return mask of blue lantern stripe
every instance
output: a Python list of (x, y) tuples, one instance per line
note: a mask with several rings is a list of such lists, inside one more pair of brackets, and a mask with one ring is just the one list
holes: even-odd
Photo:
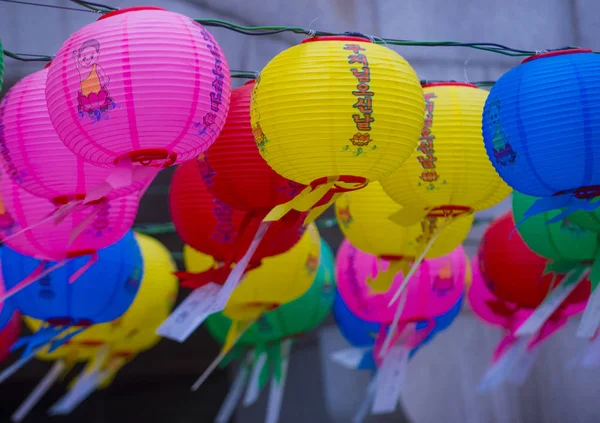
[(533, 175), (539, 183), (542, 186), (551, 193), (555, 193), (559, 191), (546, 183), (538, 172), (532, 160), (528, 146), (527, 133), (523, 123), (521, 109), (521, 100), (523, 97), (521, 94), (521, 88), (526, 79), (523, 77), (527, 67), (525, 66), (521, 66), (512, 70), (516, 73), (515, 79), (517, 81), (517, 93), (515, 102), (517, 131), (519, 135), (520, 145), (519, 147), (522, 151), (523, 155), (530, 170)]
[(582, 82), (582, 77), (577, 65), (572, 57), (567, 57), (569, 60), (575, 80), (577, 81), (577, 88), (580, 94), (580, 102), (582, 106), (583, 133), (584, 135), (583, 140), (585, 151), (585, 158), (584, 165), (583, 180), (580, 186), (585, 187), (591, 185), (593, 176), (593, 171), (594, 165), (593, 161), (594, 155), (592, 141), (592, 132), (590, 122), (590, 112), (589, 97), (585, 86)]

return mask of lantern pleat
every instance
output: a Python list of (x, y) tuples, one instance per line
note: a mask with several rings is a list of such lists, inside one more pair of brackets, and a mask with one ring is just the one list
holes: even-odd
[(458, 206), (465, 210), (478, 211), (494, 206), (509, 195), (510, 189), (498, 175), (487, 158), (481, 135), (481, 115), (488, 92), (473, 85), (460, 83), (434, 83), (423, 87), (425, 99), (425, 124), (421, 133), (419, 146), (405, 163), (391, 175), (382, 179), (381, 184), (389, 196), (400, 205), (408, 209), (428, 210)]
[(211, 34), (200, 25), (184, 15), (154, 8), (134, 8), (120, 10), (103, 16), (97, 21), (78, 30), (61, 46), (49, 69), (46, 92), (49, 114), (60, 138), (75, 154), (94, 164), (110, 167), (121, 157), (128, 156), (135, 162), (145, 163), (155, 161), (170, 164), (191, 159), (206, 150), (218, 135), (225, 121), (229, 104), (230, 90), (230, 74), (225, 56)]

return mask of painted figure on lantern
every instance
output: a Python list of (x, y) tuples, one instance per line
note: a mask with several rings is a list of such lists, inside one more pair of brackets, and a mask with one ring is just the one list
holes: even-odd
[(432, 286), (433, 290), (442, 295), (452, 290), (454, 284), (452, 271), (451, 264), (451, 260), (447, 258), (446, 264), (440, 269), (439, 273), (435, 277), (433, 281)]
[(516, 158), (516, 153), (512, 148), (509, 142), (510, 138), (506, 133), (502, 131), (500, 121), (500, 101), (496, 98), (490, 104), (488, 113), (490, 121), (494, 127), (495, 131), (492, 141), (494, 152), (494, 156), (497, 163), (503, 166), (506, 166), (515, 162)]
[(96, 121), (109, 118), (103, 113), (115, 107), (109, 93), (108, 88), (110, 80), (99, 63), (100, 53), (100, 45), (98, 41), (94, 39), (89, 39), (83, 43), (78, 49), (73, 51), (73, 58), (77, 69), (80, 75), (80, 90), (77, 98), (80, 117), (87, 115)]

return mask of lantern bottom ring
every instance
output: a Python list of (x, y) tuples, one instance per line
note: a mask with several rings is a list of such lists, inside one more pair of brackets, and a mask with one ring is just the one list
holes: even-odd
[(415, 258), (415, 257), (399, 255), (382, 255), (378, 257), (380, 258), (378, 259), (389, 261), (395, 261), (406, 260), (410, 262), (414, 262)]
[[(139, 163), (144, 166), (152, 166), (165, 168), (174, 164), (177, 158), (177, 154), (174, 152), (170, 152), (165, 149), (142, 149), (130, 152), (124, 155), (125, 157), (129, 157), (133, 163)], [(115, 164), (117, 163), (122, 156), (115, 160)], [(159, 161), (164, 161), (161, 163), (155, 163)]]
[[(340, 193), (349, 192), (364, 188), (370, 182), (365, 178), (360, 176), (344, 175), (340, 175), (333, 177), (324, 177), (316, 179), (309, 184), (312, 189), (318, 188), (317, 187), (327, 183), (332, 180), (336, 181), (333, 187), (329, 191), (333, 193)], [(352, 186), (338, 185), (341, 184), (347, 184)]]
[(572, 193), (576, 198), (581, 199), (591, 199), (600, 196), (600, 185), (596, 185), (592, 186), (580, 187), (574, 190), (565, 190), (557, 192), (552, 196), (558, 196), (567, 194)]
[[(78, 201), (84, 201), (86, 197), (86, 194), (71, 194), (65, 195), (55, 197), (50, 200), (55, 206), (62, 206)], [(96, 205), (101, 203), (105, 200), (104, 196), (103, 198), (86, 203), (86, 205)]]
[(92, 321), (87, 319), (83, 319), (75, 320), (71, 318), (67, 317), (58, 317), (54, 318), (51, 318), (46, 321), (49, 324), (55, 326), (71, 326), (88, 327), (94, 324)]
[(96, 250), (92, 249), (83, 249), (81, 250), (70, 251), (66, 254), (65, 258), (67, 259), (71, 259), (84, 256), (92, 255), (96, 253)]
[(427, 217), (443, 217), (447, 218), (452, 217), (456, 217), (469, 214), (474, 213), (474, 209), (470, 207), (465, 206), (451, 205), (441, 205), (443, 206), (436, 207), (432, 209), (428, 212)]

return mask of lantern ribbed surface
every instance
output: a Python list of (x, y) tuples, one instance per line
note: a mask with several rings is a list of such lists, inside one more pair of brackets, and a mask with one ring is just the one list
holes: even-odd
[[(334, 258), (330, 248), (325, 241), (321, 240), (319, 268), (311, 286), (302, 296), (290, 302), (284, 304), (275, 310), (263, 314), (256, 323), (251, 326), (242, 336), (235, 345), (242, 346), (251, 346), (279, 340), (292, 336), (306, 333), (319, 325), (330, 313), (335, 295), (335, 283), (333, 279), (334, 265)], [(214, 338), (223, 344), (232, 321), (222, 313), (215, 313), (207, 318), (206, 327)]]
[[(234, 320), (244, 320), (257, 318), (260, 313), (297, 299), (309, 289), (316, 276), (320, 259), (320, 237), (315, 225), (311, 223), (298, 243), (286, 252), (263, 259), (261, 266), (246, 272), (245, 277), (238, 287), (234, 291), (223, 312), (224, 315)], [(205, 254), (188, 250), (186, 256), (186, 270), (194, 272), (201, 272), (207, 269), (198, 265), (207, 265)]]
[(125, 10), (108, 14), (75, 32), (60, 48), (49, 69), (46, 92), (49, 114), (60, 138), (75, 154), (97, 165), (110, 166), (120, 157), (127, 155), (134, 161), (145, 163), (155, 160), (170, 164), (191, 159), (206, 150), (218, 135), (226, 119), (230, 95), (230, 73), (224, 54), (212, 35), (198, 23), (183, 15), (163, 10)]
[(422, 90), (416, 73), (406, 60), (389, 48), (374, 44), (365, 39), (348, 37), (317, 37), (283, 51), (269, 62), (261, 72), (254, 89), (251, 110), (251, 118), (257, 144), (262, 155), (270, 166), (279, 174), (296, 182), (307, 185), (320, 178), (344, 175), (359, 177), (374, 181), (390, 174), (404, 162), (416, 147), (423, 122), (423, 103)]
[[(397, 304), (390, 305), (390, 301), (403, 280), (403, 273), (396, 274), (390, 290), (381, 293), (372, 291), (368, 284), (368, 279), (375, 278), (378, 273), (385, 270), (389, 263), (370, 254), (361, 251), (345, 240), (338, 251), (336, 258), (336, 278), (340, 295), (351, 312), (361, 319), (374, 322), (388, 324), (392, 322), (397, 309)], [(412, 321), (432, 319), (449, 311), (463, 295), (465, 286), (466, 256), (461, 245), (452, 252), (440, 258), (423, 261), (413, 279), (407, 286), (406, 302), (399, 321)]]
[(60, 261), (70, 257), (89, 254), (113, 244), (122, 238), (131, 229), (136, 216), (140, 195), (136, 193), (98, 204), (92, 207), (76, 208), (66, 215), (62, 221), (56, 223), (54, 218), (49, 218), (56, 210), (56, 206), (46, 199), (34, 196), (13, 183), (9, 178), (3, 178), (0, 184), (0, 194), (6, 210), (0, 229), (0, 237), (4, 239), (4, 244), (20, 253), (43, 260)]
[(239, 210), (261, 212), (266, 213), (276, 206), (289, 201), (306, 187), (300, 184), (284, 178), (275, 172), (267, 163), (260, 154), (255, 142), (250, 121), (250, 103), (254, 80), (232, 91), (229, 113), (223, 129), (219, 137), (204, 155), (204, 159), (210, 168), (211, 175), (209, 188), (216, 198), (234, 208)]
[(446, 206), (457, 206), (478, 211), (494, 206), (508, 196), (510, 189), (495, 171), (486, 154), (481, 135), (481, 116), (484, 103), (488, 93), (469, 84), (455, 83), (435, 83), (423, 87), (425, 102), (425, 123), (422, 129), (418, 147), (404, 164), (391, 175), (381, 180), (381, 184), (389, 196), (399, 204), (406, 208), (428, 210)]
[[(343, 194), (335, 203), (335, 211), (339, 226), (343, 234), (354, 246), (363, 251), (379, 257), (384, 256), (402, 256), (413, 257), (418, 254), (418, 249), (428, 240), (423, 241), (425, 230), (430, 233), (441, 225), (443, 218), (427, 217), (423, 222), (407, 227), (399, 225), (388, 219), (392, 214), (398, 210), (398, 206), (385, 192), (379, 182), (372, 182), (365, 188)], [(449, 253), (464, 241), (470, 230), (473, 220), (472, 216), (465, 216), (448, 223), (426, 254), (428, 258), (440, 257)]]
[[(547, 222), (558, 215), (561, 211), (550, 211), (532, 217), (517, 227), (519, 233), (528, 247), (538, 254), (552, 260), (577, 262), (595, 260), (600, 252), (600, 242), (596, 233), (581, 228), (566, 218), (554, 223)], [(520, 222), (525, 212), (537, 199), (518, 192), (514, 192), (512, 206), (515, 221)]]
[[(170, 213), (177, 232), (185, 243), (197, 250), (213, 257), (218, 261), (224, 261), (234, 252), (233, 261), (237, 261), (244, 255), (261, 223), (261, 219), (249, 217), (247, 227), (240, 239), (235, 239), (246, 216), (246, 212), (236, 210), (216, 199), (209, 190), (202, 177), (202, 169), (197, 160), (191, 160), (180, 165), (174, 173), (170, 187), (169, 198)], [(253, 256), (252, 263), (258, 263), (262, 258), (285, 252), (298, 242), (304, 229), (300, 226), (303, 220), (298, 219), (298, 224), (289, 226), (287, 221), (274, 221)]]
[(600, 57), (590, 51), (581, 50), (565, 51), (543, 53), (530, 59), (503, 75), (494, 85), (486, 102), (483, 117), (483, 133), (486, 149), (491, 161), (502, 178), (513, 188), (526, 194), (538, 197), (549, 197), (560, 192), (585, 188), (597, 191), (596, 185), (600, 185), (600, 148)]
[[(138, 291), (143, 274), (142, 259), (139, 248), (131, 231), (118, 242), (98, 252), (99, 260), (95, 263), (74, 283), (69, 283), (69, 277), (88, 261), (83, 257), (74, 259), (44, 277), (40, 281), (25, 288), (8, 299), (25, 315), (40, 320), (52, 322), (57, 320), (64, 324), (76, 322), (99, 323), (109, 322), (121, 316), (131, 305)], [(21, 254), (9, 248), (2, 248), (2, 272), (7, 288), (12, 288), (40, 265), (39, 261)], [(49, 267), (54, 264), (50, 262), (45, 266)]]
[[(10, 89), (0, 105), (0, 122), (4, 130), (0, 134), (0, 158), (6, 175), (31, 194), (53, 200), (58, 204), (64, 204), (76, 199), (83, 199), (90, 190), (100, 185), (110, 175), (110, 170), (87, 163), (69, 150), (58, 137), (48, 114), (45, 97), (45, 87), (48, 70), (44, 69), (22, 79)], [(142, 181), (112, 191), (106, 198), (113, 198), (130, 194), (141, 189), (147, 181)]]

